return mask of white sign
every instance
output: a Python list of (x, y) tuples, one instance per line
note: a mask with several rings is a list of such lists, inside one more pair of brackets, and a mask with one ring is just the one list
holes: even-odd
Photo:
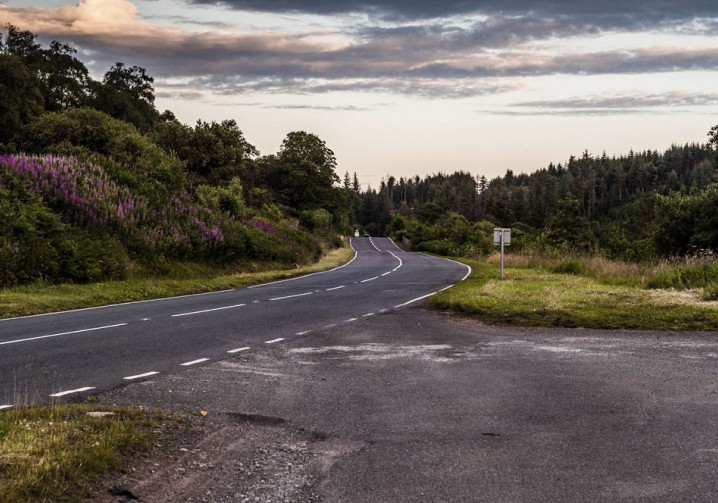
[[(493, 243), (496, 245), (509, 245), (511, 240), (511, 228), (494, 228), (494, 236)], [(503, 235), (503, 240), (501, 239)]]

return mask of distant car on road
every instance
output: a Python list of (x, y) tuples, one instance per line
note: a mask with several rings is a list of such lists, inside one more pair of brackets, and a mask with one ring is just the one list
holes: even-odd
[(363, 237), (370, 237), (370, 234), (369, 233), (365, 233), (364, 232)]

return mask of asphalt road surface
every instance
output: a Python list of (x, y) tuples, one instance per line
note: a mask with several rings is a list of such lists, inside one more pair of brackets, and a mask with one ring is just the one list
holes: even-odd
[(152, 459), (148, 470), (132, 472), (122, 482), (144, 501), (273, 502), (711, 502), (718, 501), (718, 333), (663, 333), (561, 329), (498, 328), (455, 319), (414, 305), (349, 324), (321, 330), (283, 344), (257, 348), (198, 368), (137, 383), (100, 395), (101, 402), (154, 406), (185, 412), (206, 411), (207, 437), (199, 443), (176, 446), (173, 459)]
[(74, 400), (125, 384), (221, 359), (257, 346), (284, 343), (318, 330), (349, 324), (391, 310), (406, 308), (441, 289), (450, 286), (468, 275), (468, 267), (451, 261), (403, 251), (387, 238), (352, 238), (352, 245), (356, 253), (352, 262), (331, 271), (245, 289), (235, 289), (219, 292), (12, 319), (0, 320), (0, 409), (21, 405), (37, 405), (60, 400)]

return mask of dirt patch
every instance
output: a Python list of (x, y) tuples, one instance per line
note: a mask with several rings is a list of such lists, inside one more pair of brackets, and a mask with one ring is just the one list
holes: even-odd
[(362, 448), (334, 440), (319, 432), (310, 432), (290, 427), (284, 419), (256, 414), (227, 413), (211, 419), (194, 417), (192, 428), (175, 432), (173, 437), (163, 439), (148, 456), (131, 462), (120, 473), (107, 477), (96, 485), (96, 496), (93, 501), (105, 503), (128, 501), (140, 501), (148, 503), (175, 502), (314, 502), (320, 500), (316, 489), (334, 464), (344, 456)]

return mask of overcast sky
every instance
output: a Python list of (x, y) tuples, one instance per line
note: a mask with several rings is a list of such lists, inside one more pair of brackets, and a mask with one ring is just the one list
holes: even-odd
[(404, 176), (461, 170), (491, 178), (511, 170), (526, 173), (582, 153), (618, 155), (633, 150), (666, 149), (672, 143), (705, 142), (707, 130), (718, 123), (718, 1), (530, 0), (223, 0), (0, 0), (0, 20), (39, 34), (44, 42), (54, 39), (74, 45), (97, 79), (116, 61), (142, 66), (154, 77), (158, 109), (172, 109), (181, 121), (236, 119), (247, 138), (264, 154), (275, 153), (288, 131), (303, 130), (318, 134), (337, 155), (339, 174), (356, 171), (361, 182), (375, 186), (384, 175)]

